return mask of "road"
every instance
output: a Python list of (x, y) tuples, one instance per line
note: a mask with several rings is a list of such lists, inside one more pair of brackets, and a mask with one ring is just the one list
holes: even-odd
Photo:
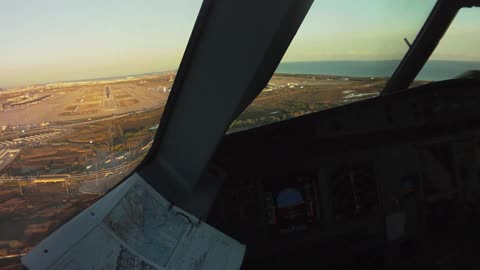
[[(106, 177), (101, 178), (97, 180), (93, 180), (82, 182), (81, 186), (79, 187), (79, 191), (83, 193), (94, 194), (103, 194), (107, 192), (120, 181), (123, 179), (119, 177), (114, 177), (121, 175), (120, 173), (117, 175), (110, 175)], [(126, 171), (121, 173), (126, 174)]]
[(2, 157), (0, 159), (0, 172), (10, 164), (18, 155), (20, 151), (16, 150), (11, 151), (13, 150), (2, 149), (0, 152)]
[[(101, 122), (116, 119), (134, 114), (153, 110), (161, 108), (166, 105), (160, 105), (149, 109), (134, 111), (117, 115), (91, 120), (84, 121), (63, 125), (52, 125), (48, 127), (43, 127), (26, 131), (25, 133), (20, 133), (17, 135), (15, 140), (19, 140), (19, 135), (22, 135), (21, 140), (15, 145), (13, 141), (6, 140), (2, 140), (4, 144), (0, 145), (0, 151), (11, 151), (3, 148), (15, 149), (10, 156), (9, 154), (0, 157), (0, 173), (17, 157), (25, 142), (32, 145), (41, 143), (49, 139), (60, 136), (72, 131), (72, 127)], [(91, 180), (102, 179), (107, 176), (133, 170), (131, 164), (136, 164), (135, 167), (143, 160), (144, 154), (138, 158), (131, 162), (122, 164), (108, 169), (102, 169), (89, 173), (72, 175), (68, 180), (70, 182), (86, 181)], [(10, 182), (18, 183), (32, 180), (34, 178), (27, 180), (22, 176), (13, 176), (11, 177), (0, 177), (0, 184)], [(46, 136), (38, 135), (44, 133), (41, 131), (45, 131)]]
[(126, 113), (99, 118), (98, 119), (86, 120), (75, 121), (74, 123), (69, 123), (58, 125), (53, 125), (50, 127), (55, 128), (70, 128), (78, 126), (80, 126), (88, 124), (92, 124), (110, 120), (116, 120), (116, 119), (128, 116), (135, 114), (152, 111), (163, 107), (165, 106), (165, 104), (157, 106), (147, 109), (143, 109)]
[(143, 159), (145, 155), (143, 155), (133, 161), (120, 164), (120, 165), (107, 169), (101, 169), (97, 171), (94, 171), (90, 173), (72, 174), (70, 178), (68, 178), (68, 182), (79, 182), (104, 178), (110, 175), (114, 175), (122, 173), (126, 171), (130, 171), (134, 169)]
[[(14, 133), (10, 132), (6, 133), (0, 133), (0, 147), (5, 147), (9, 144), (9, 140), (13, 140), (15, 138), (26, 137), (30, 136), (28, 134), (36, 133), (34, 134), (51, 132), (53, 130), (58, 131), (62, 131), (63, 135), (74, 127), (83, 125), (92, 124), (110, 120), (114, 120), (139, 113), (148, 112), (161, 108), (165, 106), (165, 104), (145, 109), (143, 109), (120, 114), (91, 120), (85, 119), (73, 122), (74, 123), (57, 124), (53, 124), (47, 127), (43, 127), (35, 128), (27, 130), (23, 133), (19, 131)], [(4, 142), (5, 146), (2, 144)]]
[[(126, 162), (114, 167), (107, 169), (103, 169), (89, 173), (73, 174), (66, 177), (64, 181), (70, 183), (95, 182), (95, 185), (97, 180), (110, 179), (123, 174), (127, 174), (134, 170), (140, 163), (144, 158), (146, 153), (136, 159), (130, 162)], [(0, 185), (9, 185), (28, 184), (33, 183), (34, 180), (49, 177), (55, 177), (55, 175), (46, 176), (41, 175), (37, 177), (30, 177), (26, 178), (23, 176), (0, 176)]]

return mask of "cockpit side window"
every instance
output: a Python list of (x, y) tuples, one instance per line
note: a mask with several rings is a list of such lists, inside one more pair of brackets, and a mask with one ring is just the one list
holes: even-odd
[(435, 4), (435, 0), (421, 1), (368, 0), (354, 1), (315, 1), (271, 80), (258, 96), (231, 125), (228, 132), (235, 132), (272, 123), (377, 96), (393, 73), (408, 49), (403, 38), (413, 41)]
[(62, 1), (58, 0), (46, 1), (27, 0), (2, 2), (0, 56), (0, 166), (0, 268), (18, 265), (20, 257), (57, 228), (93, 203), (132, 172), (145, 157), (152, 144), (179, 65), (201, 6), (202, 0), (162, 1), (155, 0), (137, 1)]
[(471, 77), (480, 78), (480, 49), (479, 51), (480, 41), (480, 12), (480, 8), (462, 8), (459, 12), (433, 53), (421, 71), (417, 76), (416, 81), (438, 81), (462, 77)]

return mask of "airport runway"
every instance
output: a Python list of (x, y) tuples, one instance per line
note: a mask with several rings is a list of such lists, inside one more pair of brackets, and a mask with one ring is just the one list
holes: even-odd
[[(0, 120), (0, 126), (6, 125), (13, 126), (31, 125), (49, 122), (68, 122), (83, 121), (87, 119), (101, 118), (124, 114), (132, 112), (138, 112), (158, 107), (165, 104), (169, 94), (158, 91), (150, 90), (151, 85), (143, 87), (132, 83), (126, 83), (124, 84), (114, 84), (110, 86), (102, 85), (93, 85), (73, 87), (64, 89), (46, 90), (42, 94), (51, 94), (50, 98), (38, 103), (12, 109), (2, 111), (2, 117)], [(107, 92), (106, 87), (110, 87)]]

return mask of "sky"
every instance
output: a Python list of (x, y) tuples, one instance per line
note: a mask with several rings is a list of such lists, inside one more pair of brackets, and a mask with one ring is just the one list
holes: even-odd
[(47, 82), (126, 75), (177, 69), (201, 5), (201, 0), (141, 0), (137, 1), (127, 0), (21, 0), (2, 0), (0, 14), (0, 87), (9, 87)]
[[(0, 87), (12, 87), (42, 83), (145, 73), (176, 69), (181, 59), (201, 4), (201, 0), (81, 0), (3, 0), (0, 12)], [(406, 37), (412, 42), (434, 5), (435, 0), (316, 0), (284, 57), (283, 62), (322, 60), (385, 60), (402, 58), (408, 48), (402, 39)], [(480, 25), (479, 10), (466, 10), (461, 12), (432, 58), (443, 60), (480, 60), (480, 53), (476, 48), (480, 42), (479, 28), (474, 25)]]
[[(390, 60), (403, 58), (408, 48), (403, 39), (407, 38), (412, 43), (435, 4), (436, 0), (337, 0), (333, 1), (317, 0), (313, 4), (308, 14), (284, 57), (283, 61), (339, 60)], [(437, 49), (430, 59), (441, 60), (475, 60), (480, 61), (480, 52), (477, 48), (480, 43), (480, 8), (461, 10)]]

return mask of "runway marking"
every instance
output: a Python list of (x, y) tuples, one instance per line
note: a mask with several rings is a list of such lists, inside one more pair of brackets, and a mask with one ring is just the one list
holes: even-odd
[(103, 111), (111, 111), (116, 110), (116, 104), (114, 99), (114, 95), (113, 95), (110, 87), (108, 86), (107, 85), (104, 89), (102, 97), (103, 97)]

